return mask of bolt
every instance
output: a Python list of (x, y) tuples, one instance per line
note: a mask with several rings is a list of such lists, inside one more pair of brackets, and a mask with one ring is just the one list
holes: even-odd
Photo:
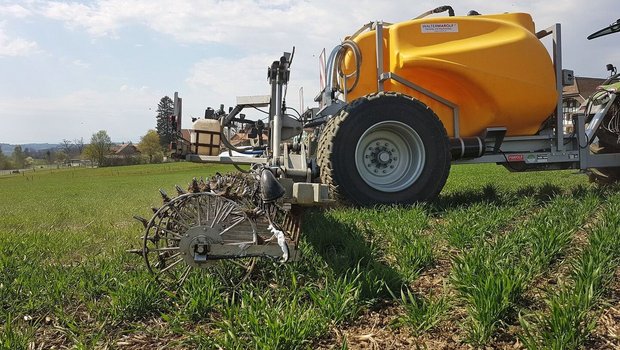
[(368, 168), (369, 167), (373, 166), (371, 164), (367, 164)]
[(397, 157), (393, 157), (393, 160), (397, 160)]
[(385, 144), (386, 148), (388, 145), (387, 141)]
[(376, 173), (379, 171), (376, 169), (373, 171)]
[(378, 142), (376, 142), (376, 145), (379, 146), (381, 144)]
[(389, 167), (392, 169), (395, 167), (392, 165)]
[(392, 147), (391, 152), (395, 152), (395, 149), (393, 148)]

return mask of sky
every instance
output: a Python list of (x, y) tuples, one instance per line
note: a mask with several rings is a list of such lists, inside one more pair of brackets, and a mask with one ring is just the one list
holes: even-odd
[[(87, 143), (94, 132), (106, 130), (114, 142), (139, 142), (141, 136), (154, 127), (157, 103), (164, 96), (172, 96), (176, 90), (183, 99), (183, 128), (190, 128), (190, 117), (202, 117), (207, 106), (234, 105), (237, 96), (270, 94), (266, 68), (284, 52), (296, 48), (288, 92), (287, 104), (298, 109), (300, 105), (300, 87), (304, 92), (304, 106), (309, 107), (319, 90), (319, 54), (324, 47), (328, 51), (367, 22), (378, 20), (395, 22), (407, 20), (445, 3), (432, 1), (320, 0), (174, 0), (103, 0), (81, 1), (0, 0), (0, 144), (53, 143), (82, 138)], [(606, 77), (606, 63), (620, 64), (620, 33), (588, 41), (586, 36), (620, 18), (620, 3), (616, 0), (541, 0), (511, 1), (461, 0), (452, 4), (457, 15), (463, 15), (472, 9), (484, 14), (511, 12), (526, 12), (531, 14), (538, 30), (558, 23), (562, 23), (563, 57), (564, 67), (575, 71), (576, 76)]]

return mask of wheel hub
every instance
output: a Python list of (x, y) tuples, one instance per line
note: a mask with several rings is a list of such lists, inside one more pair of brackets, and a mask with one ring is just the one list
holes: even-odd
[(403, 123), (395, 121), (388, 121), (378, 123), (371, 127), (361, 136), (356, 148), (356, 166), (362, 179), (374, 189), (384, 192), (396, 192), (408, 187), (417, 180), (424, 166), (425, 156), (424, 145), (419, 135), (409, 126)]
[(364, 155), (366, 167), (367, 167), (369, 171), (373, 172), (379, 175), (391, 173), (398, 164), (398, 151), (390, 141), (386, 140), (380, 140), (368, 147)]
[(208, 226), (196, 226), (189, 229), (186, 232), (180, 239), (179, 246), (182, 258), (189, 265), (195, 267), (204, 267), (209, 259), (209, 253), (213, 244), (222, 244), (223, 241), (220, 235), (222, 229), (218, 224), (212, 228)]

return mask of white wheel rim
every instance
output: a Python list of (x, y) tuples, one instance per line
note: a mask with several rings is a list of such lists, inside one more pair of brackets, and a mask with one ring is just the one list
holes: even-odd
[(416, 131), (405, 123), (394, 121), (385, 121), (375, 124), (366, 130), (357, 143), (355, 151), (355, 162), (358, 173), (363, 180), (372, 188), (383, 192), (397, 192), (407, 188), (417, 180), (422, 172), (425, 162), (425, 149), (422, 140)]

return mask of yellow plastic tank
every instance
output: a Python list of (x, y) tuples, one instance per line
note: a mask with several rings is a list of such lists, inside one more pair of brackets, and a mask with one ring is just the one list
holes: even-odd
[[(507, 127), (507, 135), (533, 135), (539, 130), (541, 123), (553, 113), (557, 100), (557, 96), (553, 63), (547, 50), (536, 36), (534, 24), (530, 15), (523, 12), (493, 15), (441, 17), (423, 18), (386, 26), (383, 31), (383, 72), (392, 72), (446, 99), (459, 106), (459, 136), (478, 136), (488, 127)], [(360, 48), (362, 60), (358, 85), (346, 96), (348, 101), (377, 91), (376, 68), (376, 42), (375, 31), (370, 31), (353, 38)], [(419, 99), (430, 107), (439, 116), (450, 136), (454, 135), (452, 109), (412, 89), (393, 80), (385, 80), (384, 90), (400, 92)], [(344, 72), (352, 72), (356, 64), (350, 52), (345, 59)], [(352, 84), (351, 77), (348, 86)]]

